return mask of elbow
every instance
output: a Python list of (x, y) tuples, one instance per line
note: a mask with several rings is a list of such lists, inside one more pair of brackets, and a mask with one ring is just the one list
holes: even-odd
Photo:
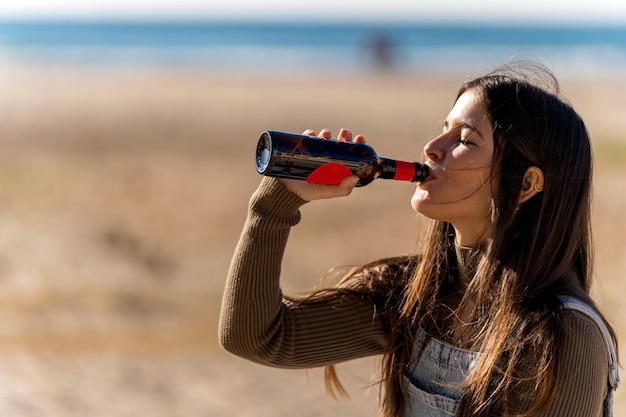
[(281, 368), (286, 366), (285, 360), (292, 355), (293, 343), (287, 343), (285, 335), (285, 326), (283, 314), (279, 314), (271, 320), (259, 322), (250, 315), (230, 314), (222, 312), (219, 323), (218, 336), (219, 344), (223, 350), (231, 354), (262, 365)]
[(231, 354), (244, 359), (259, 363), (265, 363), (262, 357), (261, 351), (249, 336), (238, 332), (230, 326), (220, 326), (218, 334), (218, 339), (220, 347), (225, 351)]
[(243, 338), (235, 332), (228, 326), (220, 325), (218, 333), (218, 339), (220, 347), (227, 352), (232, 354), (238, 356), (246, 358), (248, 357), (247, 349), (244, 348), (246, 344)]
[(219, 319), (218, 330), (218, 341), (220, 346), (224, 351), (240, 357), (247, 358), (251, 350), (250, 335), (245, 331), (243, 326), (237, 324), (240, 322), (236, 319), (236, 315), (231, 314), (229, 310), (222, 309)]
[(261, 338), (256, 338), (247, 333), (241, 333), (228, 326), (221, 326), (218, 335), (220, 345), (222, 349), (231, 354), (249, 361), (266, 366), (280, 368), (290, 368), (294, 367), (285, 357), (285, 353), (275, 346), (262, 342)]

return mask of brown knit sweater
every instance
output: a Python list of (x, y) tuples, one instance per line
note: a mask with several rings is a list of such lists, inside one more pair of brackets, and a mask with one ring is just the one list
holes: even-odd
[[(266, 177), (252, 197), (246, 222), (232, 261), (224, 294), (220, 319), (219, 337), (223, 348), (236, 355), (264, 365), (293, 368), (313, 368), (371, 355), (381, 354), (386, 340), (386, 326), (376, 318), (373, 306), (365, 301), (349, 297), (312, 305), (294, 305), (282, 297), (279, 280), (283, 255), (290, 229), (300, 221), (299, 208), (306, 202), (285, 189), (278, 180)], [(564, 319), (567, 330), (559, 362), (563, 370), (555, 401), (543, 417), (601, 417), (602, 403), (607, 391), (608, 355), (600, 330), (590, 318), (576, 311), (566, 311)]]

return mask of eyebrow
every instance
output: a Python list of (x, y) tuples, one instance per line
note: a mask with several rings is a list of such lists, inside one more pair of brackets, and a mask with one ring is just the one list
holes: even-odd
[[(454, 126), (463, 128), (467, 128), (471, 130), (478, 135), (481, 139), (485, 140), (485, 139), (482, 134), (478, 128), (466, 122), (459, 122)], [(444, 120), (444, 128), (448, 128), (450, 124), (449, 124), (448, 120)]]

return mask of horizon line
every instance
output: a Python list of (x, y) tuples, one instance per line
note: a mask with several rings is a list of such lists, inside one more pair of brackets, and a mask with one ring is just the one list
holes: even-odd
[(342, 18), (328, 19), (322, 22), (318, 21), (312, 22), (308, 19), (302, 19), (286, 16), (272, 18), (253, 16), (186, 16), (156, 16), (114, 15), (100, 16), (88, 15), (40, 16), (34, 15), (32, 16), (8, 16), (0, 17), (0, 23), (56, 23), (61, 24), (84, 23), (150, 23), (211, 24), (256, 24), (281, 25), (326, 26), (333, 26), (343, 22), (348, 26), (361, 25), (449, 26), (470, 27), (477, 27), (485, 25), (492, 27), (506, 26), (523, 27), (587, 27), (626, 28), (626, 21), (622, 19), (601, 20), (589, 19), (575, 19), (571, 18), (555, 20), (541, 19), (512, 19), (488, 18), (468, 20), (449, 18), (412, 18), (400, 17), (396, 18), (382, 17), (355, 17), (347, 20)]

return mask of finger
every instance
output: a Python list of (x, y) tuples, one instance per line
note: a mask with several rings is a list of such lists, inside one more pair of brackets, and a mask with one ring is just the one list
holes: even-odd
[(326, 139), (332, 139), (332, 133), (327, 129), (322, 129), (319, 133), (319, 135), (318, 136), (323, 138)]
[(366, 143), (366, 141), (363, 135), (356, 135), (353, 140), (358, 143)]
[(310, 136), (317, 136), (316, 132), (310, 129), (306, 129), (303, 133), (303, 135)]
[(341, 129), (338, 136), (338, 140), (343, 141), (352, 141), (352, 134), (349, 130), (345, 129)]

